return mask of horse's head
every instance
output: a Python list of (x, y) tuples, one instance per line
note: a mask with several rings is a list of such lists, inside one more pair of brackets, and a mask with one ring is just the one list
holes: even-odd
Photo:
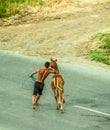
[(51, 59), (53, 58), (50, 59), (51, 63), (50, 61), (50, 67), (56, 70), (58, 70), (58, 67), (56, 61), (57, 63), (57, 59)]

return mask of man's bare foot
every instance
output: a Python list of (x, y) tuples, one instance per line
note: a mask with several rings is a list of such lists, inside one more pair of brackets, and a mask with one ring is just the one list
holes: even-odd
[(35, 111), (36, 107), (36, 104), (34, 103), (33, 102), (32, 107)]
[(35, 110), (37, 108), (34, 106), (31, 107)]
[(37, 101), (36, 105), (38, 106), (39, 104)]

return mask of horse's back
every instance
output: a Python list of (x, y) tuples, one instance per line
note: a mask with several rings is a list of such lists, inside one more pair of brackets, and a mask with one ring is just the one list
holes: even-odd
[(64, 83), (64, 79), (61, 74), (57, 74), (59, 75), (54, 75), (52, 78), (52, 82), (54, 82), (56, 84), (57, 81), (63, 88)]

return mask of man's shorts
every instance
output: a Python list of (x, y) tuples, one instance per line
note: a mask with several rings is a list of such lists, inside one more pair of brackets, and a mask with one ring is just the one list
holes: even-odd
[(36, 81), (34, 85), (33, 95), (38, 95), (36, 94), (42, 95), (42, 92), (44, 87), (44, 83), (41, 83)]

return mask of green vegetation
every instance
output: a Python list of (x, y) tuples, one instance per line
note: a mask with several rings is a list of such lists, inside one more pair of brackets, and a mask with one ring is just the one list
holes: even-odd
[(106, 64), (110, 65), (110, 33), (108, 32), (104, 33), (98, 33), (94, 36), (96, 37), (94, 37), (97, 42), (96, 44), (98, 44), (98, 47), (95, 49), (89, 51), (89, 55), (91, 58), (91, 59), (96, 61), (105, 63)]
[(21, 10), (29, 6), (42, 6), (44, 4), (43, 0), (0, 0), (0, 17), (6, 17), (19, 13), (21, 13)]

